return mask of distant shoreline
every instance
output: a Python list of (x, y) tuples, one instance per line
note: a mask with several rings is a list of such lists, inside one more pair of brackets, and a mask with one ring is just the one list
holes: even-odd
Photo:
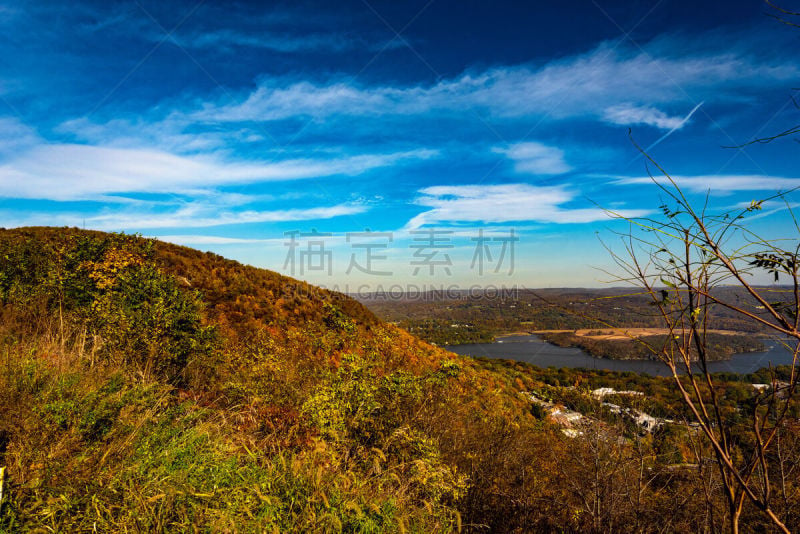
[[(653, 358), (638, 354), (632, 349), (637, 346), (627, 343), (636, 339), (657, 336), (664, 336), (670, 333), (667, 328), (641, 328), (595, 329), (554, 329), (519, 331), (501, 334), (495, 337), (492, 343), (502, 344), (510, 338), (522, 336), (535, 336), (550, 344), (562, 347), (578, 347), (593, 358), (612, 360), (653, 360)], [(750, 339), (739, 348), (742, 342), (737, 343), (733, 340), (729, 351), (709, 353), (709, 361), (727, 361), (736, 353), (758, 352), (765, 350), (760, 341), (765, 336), (761, 334), (730, 330), (710, 329), (706, 332), (712, 336), (727, 336)], [(758, 339), (758, 346), (750, 346)]]
[[(649, 327), (633, 327), (631, 328), (598, 328), (576, 329), (551, 329), (520, 331), (500, 334), (495, 337), (495, 341), (504, 338), (525, 335), (535, 335), (565, 333), (571, 333), (581, 337), (587, 337), (593, 339), (618, 340), (629, 340), (633, 337), (668, 334), (669, 330), (665, 328)], [(714, 329), (707, 329), (708, 333), (724, 335), (735, 335), (744, 336), (751, 335), (755, 337), (763, 337), (763, 334), (759, 333), (730, 330)], [(601, 334), (590, 334), (593, 332), (605, 332)]]

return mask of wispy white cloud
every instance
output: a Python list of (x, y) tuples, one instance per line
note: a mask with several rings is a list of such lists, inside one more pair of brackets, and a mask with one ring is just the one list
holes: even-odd
[(341, 35), (331, 34), (287, 35), (278, 35), (265, 32), (256, 35), (229, 29), (172, 36), (173, 40), (179, 45), (190, 48), (209, 48), (216, 49), (230, 47), (247, 47), (260, 48), (283, 52), (294, 52), (306, 50), (318, 50), (323, 49), (333, 51), (351, 48), (351, 43)]
[[(776, 200), (766, 201), (761, 204), (761, 209), (757, 211), (751, 211), (746, 217), (748, 221), (770, 217), (776, 214), (789, 211), (793, 217), (797, 217), (797, 210), (800, 206), (800, 203), (791, 201), (787, 198)], [(795, 232), (795, 227), (792, 223), (780, 226), (789, 235), (783, 234), (787, 237), (781, 236), (775, 240), (788, 238), (788, 242), (795, 242), (795, 239), (791, 237)], [(749, 207), (752, 201), (738, 203), (729, 211), (739, 210), (743, 211)]]
[(29, 149), (43, 142), (34, 129), (24, 124), (16, 118), (6, 117), (0, 117), (0, 156), (9, 156)]
[(117, 118), (102, 123), (93, 121), (85, 117), (81, 117), (65, 121), (56, 127), (55, 131), (60, 134), (65, 134), (82, 143), (117, 148), (137, 148), (156, 147), (160, 150), (176, 153), (186, 154), (207, 152), (223, 149), (228, 146), (263, 140), (263, 135), (248, 129), (240, 128), (228, 128), (224, 129), (212, 128), (192, 131), (192, 124), (181, 112), (173, 111), (163, 118), (149, 119), (141, 116), (133, 119)]
[[(715, 194), (743, 191), (763, 191), (768, 192), (787, 191), (800, 187), (800, 178), (794, 178), (758, 175), (695, 175), (691, 176), (673, 175), (672, 179), (678, 186), (691, 192), (702, 193), (709, 191)], [(665, 176), (643, 177), (615, 177), (614, 183), (621, 185), (652, 184), (653, 180), (662, 184), (669, 184), (669, 180)]]
[[(399, 38), (385, 43), (365, 38), (355, 32), (339, 32), (328, 28), (342, 27), (331, 18), (324, 19), (321, 11), (310, 17), (301, 9), (291, 6), (259, 6), (249, 10), (242, 6), (203, 4), (193, 11), (193, 15), (177, 28), (167, 28), (159, 22), (155, 11), (151, 13), (141, 5), (136, 8), (126, 4), (94, 5), (77, 2), (67, 8), (42, 7), (27, 9), (36, 17), (47, 17), (48, 23), (56, 18), (59, 24), (69, 25), (86, 33), (101, 32), (105, 30), (154, 43), (166, 40), (186, 49), (228, 53), (235, 52), (243, 48), (262, 49), (280, 53), (313, 52), (335, 53), (362, 50), (368, 51), (406, 46)], [(0, 23), (6, 10), (0, 6)]]
[(340, 175), (356, 175), (378, 168), (396, 164), (404, 161), (426, 159), (436, 156), (436, 151), (423, 149), (382, 154), (363, 154), (323, 159), (297, 159), (270, 161), (227, 160), (214, 155), (181, 156), (154, 149), (128, 149), (72, 144), (47, 144), (34, 147), (0, 165), (0, 197), (63, 200), (90, 199), (104, 195), (135, 192), (160, 193), (192, 193), (211, 187), (233, 184), (304, 179)]
[(515, 162), (514, 168), (518, 172), (539, 175), (554, 175), (569, 172), (573, 168), (565, 161), (563, 149), (536, 142), (523, 142), (504, 147), (494, 147), (494, 152), (503, 154)]
[(12, 212), (0, 212), (0, 223), (8, 227), (45, 225), (50, 226), (84, 226), (91, 229), (112, 231), (178, 228), (205, 228), (243, 224), (288, 222), (331, 219), (336, 217), (359, 214), (367, 211), (370, 207), (360, 204), (346, 203), (329, 206), (270, 210), (245, 210), (241, 211), (219, 210), (217, 207), (200, 202), (191, 202), (177, 209), (155, 212), (151, 210), (141, 209), (118, 211), (105, 210), (98, 214), (60, 212), (56, 213), (28, 213), (22, 216)]
[(589, 53), (556, 60), (541, 66), (523, 65), (491, 68), (482, 72), (472, 72), (431, 85), (399, 86), (364, 86), (345, 81), (322, 83), (265, 78), (253, 92), (242, 98), (208, 103), (191, 115), (194, 120), (222, 122), (231, 121), (271, 121), (300, 116), (319, 118), (341, 115), (361, 116), (411, 115), (433, 112), (462, 112), (470, 107), (484, 110), (496, 118), (516, 118), (530, 116), (544, 116), (554, 119), (589, 117), (617, 124), (645, 123), (663, 129), (673, 129), (685, 119), (668, 113), (655, 106), (684, 107), (694, 98), (699, 100), (712, 93), (719, 99), (726, 98), (720, 87), (733, 82), (739, 87), (759, 87), (778, 80), (790, 80), (798, 75), (798, 67), (787, 63), (763, 64), (733, 53), (699, 55), (694, 57), (672, 58), (616, 49), (604, 44)]
[[(599, 208), (569, 208), (564, 205), (574, 200), (576, 195), (561, 186), (537, 186), (526, 184), (507, 184), (503, 185), (469, 185), (435, 186), (422, 189), (416, 203), (431, 209), (416, 216), (407, 223), (408, 229), (445, 222), (469, 222), (502, 223), (517, 221), (530, 221), (546, 223), (586, 223), (609, 219), (608, 213)], [(649, 213), (643, 210), (630, 210), (622, 209), (614, 211), (618, 214), (627, 217), (637, 217)]]
[(232, 238), (234, 237), (215, 236), (188, 234), (182, 235), (164, 235), (150, 236), (161, 241), (187, 246), (208, 245), (227, 245), (248, 244), (265, 243), (272, 242), (275, 240), (268, 239)]
[(683, 117), (675, 116), (670, 116), (658, 109), (648, 106), (639, 106), (628, 104), (620, 104), (606, 109), (603, 114), (603, 118), (607, 121), (615, 124), (626, 125), (644, 124), (663, 129), (673, 129), (682, 127), (686, 121)]
[(172, 213), (160, 214), (132, 213), (131, 214), (109, 213), (87, 218), (85, 223), (93, 228), (107, 229), (124, 228), (148, 229), (153, 228), (204, 228), (231, 225), (273, 222), (287, 222), (330, 219), (341, 216), (359, 214), (368, 210), (367, 206), (355, 204), (340, 204), (332, 206), (273, 210), (253, 210), (213, 212), (191, 204)]
[[(373, 51), (407, 46), (399, 39), (383, 42), (372, 42), (354, 36), (330, 32), (284, 33), (268, 30), (257, 32), (248, 32), (231, 29), (220, 29), (212, 31), (179, 32), (171, 36), (172, 41), (183, 47), (193, 49), (208, 49), (229, 51), (236, 48), (247, 47), (285, 53), (306, 52), (343, 52), (357, 50)], [(163, 38), (157, 34), (153, 34), (153, 40)]]
[(704, 102), (700, 102), (692, 108), (688, 114), (678, 123), (660, 137), (654, 142), (648, 146), (648, 147), (644, 150), (648, 152), (686, 124), (700, 107), (704, 104)]
[[(800, 72), (793, 63), (755, 61), (743, 53), (695, 53), (682, 57), (665, 57), (663, 42), (652, 55), (604, 44), (587, 53), (559, 59), (540, 65), (516, 65), (473, 71), (429, 85), (363, 85), (339, 77), (323, 82), (283, 77), (263, 77), (252, 92), (210, 100), (160, 106), (139, 117), (97, 122), (84, 117), (63, 122), (56, 130), (76, 141), (106, 148), (133, 149), (146, 152), (129, 154), (145, 161), (158, 151), (195, 158), (176, 163), (175, 170), (202, 163), (203, 169), (192, 168), (194, 176), (215, 175), (223, 159), (215, 154), (272, 150), (276, 144), (297, 142), (295, 129), (281, 130), (281, 125), (264, 122), (300, 119), (300, 134), (312, 131), (327, 138), (348, 139), (342, 131), (377, 132), (384, 139), (387, 115), (398, 122), (400, 130), (416, 127), (421, 121), (438, 120), (440, 114), (473, 121), (475, 115), (464, 110), (476, 110), (494, 121), (588, 119), (615, 124), (646, 124), (667, 131), (659, 141), (687, 124), (696, 108), (683, 116), (692, 99), (712, 95), (718, 100), (726, 98), (725, 85), (760, 87), (796, 77)], [(223, 164), (231, 181), (253, 180), (261, 172), (269, 179), (286, 179), (346, 172), (337, 169), (350, 164), (354, 169), (346, 173), (358, 174), (361, 163), (373, 169), (380, 157), (391, 160), (391, 154), (367, 156), (351, 155), (359, 149), (345, 146), (338, 162), (301, 159), (255, 163), (228, 161)], [(525, 143), (505, 149), (518, 171), (536, 174), (562, 174), (571, 168), (557, 148)], [(206, 44), (219, 40), (246, 41), (251, 38), (220, 30), (203, 38)], [(97, 160), (102, 158), (104, 173), (112, 157), (86, 154), (90, 150), (76, 149), (69, 152), (83, 151), (90, 175)], [(120, 169), (112, 169), (108, 183), (119, 182)], [(413, 151), (418, 159), (430, 157), (431, 151)], [(30, 162), (16, 161), (13, 170), (29, 166)], [(44, 162), (57, 149), (43, 149)], [(353, 127), (352, 117), (363, 118)], [(348, 118), (341, 122), (329, 119)]]

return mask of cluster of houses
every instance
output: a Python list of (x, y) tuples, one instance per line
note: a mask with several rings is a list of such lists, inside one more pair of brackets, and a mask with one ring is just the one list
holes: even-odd
[[(540, 398), (534, 394), (528, 393), (530, 400), (541, 407), (545, 412), (550, 420), (562, 427), (562, 432), (569, 437), (576, 437), (582, 434), (584, 428), (589, 426), (596, 422), (592, 419), (576, 411), (570, 410), (563, 406)], [(621, 406), (607, 402), (602, 402), (603, 406), (607, 407), (611, 413), (628, 417), (644, 432), (649, 433), (656, 430), (665, 424), (675, 423), (673, 420), (657, 418), (638, 410)], [(618, 391), (611, 388), (599, 388), (590, 393), (596, 398), (601, 399), (609, 395), (643, 396), (643, 392), (633, 391)]]
[[(639, 410), (604, 401), (604, 398), (611, 395), (641, 397), (644, 393), (631, 390), (618, 390), (608, 387), (591, 390), (590, 394), (595, 398), (601, 401), (601, 405), (607, 408), (613, 414), (628, 418), (636, 424), (642, 433), (651, 433), (667, 424), (683, 424), (667, 418), (657, 418)], [(538, 397), (534, 393), (526, 393), (531, 401), (541, 407), (546, 414), (549, 420), (561, 426), (563, 433), (569, 437), (576, 437), (583, 434), (586, 429), (599, 421), (563, 406)], [(760, 392), (771, 390), (772, 385), (767, 384), (752, 384), (753, 388)], [(788, 384), (779, 383), (777, 389), (780, 395), (781, 385), (788, 387)], [(696, 429), (699, 424), (692, 422), (687, 425)]]

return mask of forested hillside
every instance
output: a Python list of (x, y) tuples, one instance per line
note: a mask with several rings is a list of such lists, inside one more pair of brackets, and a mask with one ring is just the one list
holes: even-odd
[[(544, 370), (510, 362), (472, 360), (446, 352), (381, 321), (356, 301), (264, 270), (253, 268), (210, 254), (131, 236), (68, 229), (32, 228), (0, 231), (0, 466), (8, 467), (0, 510), (0, 532), (515, 532), (716, 531), (727, 523), (724, 500), (706, 442), (693, 430), (669, 380), (624, 374)], [(787, 524), (800, 527), (799, 429), (791, 424), (781, 435), (785, 452), (779, 463), (784, 492), (775, 509)], [(745, 453), (752, 440), (742, 400), (758, 377), (722, 378), (716, 383), (736, 441)], [(615, 411), (590, 392), (600, 386), (636, 389), (647, 396), (614, 399)], [(627, 415), (641, 410), (668, 421), (646, 430)], [(742, 522), (755, 530), (767, 528), (762, 515), (745, 503)], [(574, 410), (580, 423), (566, 423), (559, 410)]]

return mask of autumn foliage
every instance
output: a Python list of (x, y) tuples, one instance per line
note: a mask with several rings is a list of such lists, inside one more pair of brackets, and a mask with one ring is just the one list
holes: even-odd
[[(0, 531), (123, 532), (511, 532), (708, 531), (721, 529), (727, 520), (715, 472), (708, 466), (708, 445), (686, 425), (675, 424), (650, 435), (610, 410), (588, 392), (595, 387), (639, 388), (646, 397), (611, 399), (621, 405), (681, 421), (680, 401), (665, 379), (534, 368), (523, 364), (462, 358), (428, 344), (378, 319), (364, 307), (347, 297), (210, 254), (130, 236), (65, 229), (33, 228), (0, 231), (0, 464), (8, 468), (5, 497), (0, 506)], [(783, 434), (786, 500), (778, 509), (789, 525), (800, 526), (797, 429), (789, 426)], [(532, 397), (584, 414), (584, 425), (568, 434)], [(732, 414), (744, 382), (720, 380)], [(743, 519), (755, 530), (766, 528), (759, 515), (745, 508)], [(748, 440), (747, 428), (737, 428), (736, 439)]]

